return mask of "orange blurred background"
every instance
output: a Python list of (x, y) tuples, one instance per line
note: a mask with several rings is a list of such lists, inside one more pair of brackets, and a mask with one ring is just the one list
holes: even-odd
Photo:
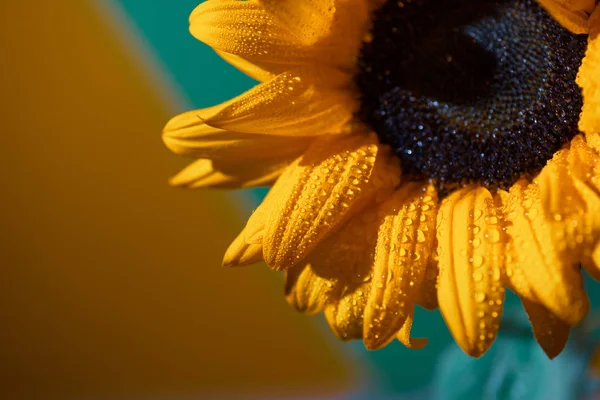
[(308, 397), (347, 391), (356, 376), (340, 346), (319, 322), (291, 311), (282, 296), (281, 277), (262, 266), (231, 270), (220, 267), (221, 256), (250, 213), (237, 195), (218, 191), (184, 191), (168, 187), (167, 178), (188, 163), (165, 149), (160, 139), (161, 129), (170, 116), (184, 110), (152, 74), (118, 21), (87, 0), (0, 2), (1, 106), (5, 142), (0, 149), (2, 192), (0, 251), (2, 263), (0, 286), (0, 397), (4, 399), (109, 398), (198, 396), (241, 397), (250, 393), (259, 398), (285, 393)]

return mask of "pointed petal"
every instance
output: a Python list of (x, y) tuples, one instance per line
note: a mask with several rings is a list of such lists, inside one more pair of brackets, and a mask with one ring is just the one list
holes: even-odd
[(561, 253), (553, 239), (552, 226), (544, 213), (538, 185), (520, 181), (513, 185), (510, 192), (498, 191), (504, 206), (506, 232), (510, 238), (507, 244), (507, 274), (512, 289), (523, 298), (534, 302), (538, 302), (571, 326), (582, 320), (589, 308), (589, 301), (585, 293), (579, 267)]
[(398, 340), (408, 348), (415, 350), (421, 349), (425, 347), (428, 342), (428, 338), (411, 338), (411, 331), (414, 319), (414, 308), (412, 308), (408, 314), (400, 330), (396, 336)]
[(432, 185), (409, 183), (402, 186), (379, 209), (379, 227), (371, 291), (369, 295), (365, 313), (364, 342), (367, 349), (377, 349), (388, 343), (398, 332), (413, 309), (425, 275), (426, 267), (434, 250), (436, 217), (437, 211), (437, 193)]
[(537, 303), (531, 301), (525, 298), (521, 298), (523, 304), (525, 309), (528, 314), (536, 339), (550, 359), (555, 358), (564, 348), (568, 340), (570, 331), (570, 326), (557, 318), (543, 306)]
[(243, 164), (233, 165), (215, 160), (199, 159), (189, 165), (170, 180), (170, 184), (174, 186), (183, 187), (194, 189), (199, 188), (244, 188), (266, 186), (270, 186), (281, 174), (288, 166), (290, 162), (278, 160), (247, 165)]
[(245, 241), (241, 233), (232, 243), (226, 252), (223, 261), (223, 266), (230, 267), (252, 264), (263, 260), (262, 253), (262, 245), (258, 244), (247, 244)]
[(270, 267), (277, 269), (287, 269), (301, 261), (318, 243), (335, 230), (352, 215), (373, 202), (376, 196), (391, 192), (399, 183), (400, 173), (398, 162), (386, 146), (379, 145), (377, 137), (371, 134), (355, 134), (357, 135), (325, 136), (318, 138), (306, 152), (300, 163), (294, 168), (289, 179), (291, 186), (288, 192), (288, 198), (272, 210), (266, 231), (264, 245), (265, 259)]
[(332, 69), (316, 68), (303, 68), (283, 73), (272, 79), (229, 101), (215, 113), (200, 116), (206, 124), (217, 128), (248, 133), (279, 135), (310, 136), (319, 135), (325, 132), (335, 133), (351, 119), (356, 105), (351, 93), (346, 87), (351, 79), (350, 75)]
[(499, 224), (501, 217), (494, 202), (494, 198), (487, 189), (480, 187), (471, 188), (467, 187), (454, 193), (443, 201), (438, 216), (438, 228), (437, 232), (440, 274), (439, 279), (438, 295), (441, 312), (456, 341), (467, 354), (476, 357), (480, 356), (492, 345), (497, 333), (504, 300), (504, 242), (502, 230)]
[(590, 18), (590, 34), (587, 51), (578, 73), (577, 82), (582, 89), (583, 98), (584, 102), (581, 117), (579, 123), (579, 129), (586, 134), (600, 134), (600, 7), (596, 7), (596, 9)]
[(218, 106), (200, 110), (189, 111), (175, 117), (169, 121), (163, 132), (163, 140), (168, 148), (177, 154), (197, 158), (209, 158), (215, 160), (222, 160), (235, 164), (271, 159), (287, 160), (299, 157), (314, 139), (310, 137), (284, 137), (268, 135), (259, 135), (228, 131), (206, 125), (199, 115), (213, 114)]

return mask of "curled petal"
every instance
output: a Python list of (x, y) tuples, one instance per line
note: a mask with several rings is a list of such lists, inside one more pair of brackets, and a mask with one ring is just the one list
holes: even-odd
[(456, 341), (467, 354), (477, 357), (481, 356), (491, 345), (497, 334), (504, 301), (504, 240), (500, 222), (502, 216), (498, 211), (493, 197), (487, 189), (481, 187), (473, 188), (468, 187), (453, 193), (443, 201), (438, 216), (438, 228), (437, 232), (440, 274), (438, 292), (440, 310)]
[(306, 152), (299, 164), (294, 167), (288, 179), (290, 185), (286, 200), (281, 202), (271, 213), (266, 230), (264, 245), (265, 259), (270, 267), (277, 269), (286, 269), (298, 263), (322, 240), (337, 229), (341, 224), (367, 206), (372, 204), (379, 194), (390, 193), (399, 184), (400, 171), (398, 163), (387, 147), (378, 144), (376, 135), (357, 134), (359, 135), (327, 136), (319, 137)]
[(554, 240), (553, 227), (544, 211), (538, 185), (519, 181), (511, 188), (510, 193), (499, 191), (504, 207), (506, 232), (510, 239), (507, 245), (507, 275), (512, 289), (523, 298), (540, 304), (569, 325), (574, 325), (583, 319), (589, 308), (589, 300), (585, 293), (579, 267), (562, 251)]
[(427, 264), (434, 250), (436, 217), (437, 211), (437, 194), (434, 186), (409, 183), (402, 186), (379, 209), (379, 229), (374, 263), (372, 285), (365, 313), (364, 338), (365, 346), (369, 349), (380, 348), (392, 340), (412, 312), (424, 278)]
[(400, 330), (396, 336), (397, 339), (408, 348), (415, 350), (421, 349), (425, 347), (428, 341), (428, 338), (411, 338), (411, 331), (414, 319), (414, 308), (412, 308), (408, 314)]
[(334, 133), (340, 130), (351, 118), (356, 105), (355, 100), (346, 86), (349, 84), (350, 76), (337, 70), (324, 68), (304, 68), (282, 73), (276, 77), (225, 103), (216, 112), (200, 116), (207, 125), (217, 128), (248, 133), (277, 135), (308, 136), (320, 135), (325, 132)]

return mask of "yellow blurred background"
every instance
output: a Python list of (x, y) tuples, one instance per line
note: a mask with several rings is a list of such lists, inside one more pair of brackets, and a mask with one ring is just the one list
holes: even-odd
[(4, 142), (0, 149), (2, 192), (0, 251), (2, 263), (0, 286), (0, 399), (115, 398), (242, 397), (250, 393), (259, 398), (285, 393), (308, 397), (343, 392), (355, 377), (334, 339), (319, 322), (291, 311), (282, 297), (281, 277), (262, 266), (231, 270), (220, 267), (221, 256), (250, 213), (234, 194), (216, 191), (184, 191), (168, 187), (167, 178), (188, 162), (164, 149), (159, 133), (169, 117), (181, 110), (154, 82), (112, 22), (87, 0), (62, 0), (58, 1), (0, 2), (1, 109)]

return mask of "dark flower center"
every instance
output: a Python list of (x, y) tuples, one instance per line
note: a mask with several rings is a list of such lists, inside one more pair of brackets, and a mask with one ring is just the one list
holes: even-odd
[(391, 146), (401, 160), (404, 174), (417, 179), (429, 178), (434, 180), (442, 190), (449, 190), (470, 183), (478, 183), (490, 188), (507, 188), (522, 176), (531, 177), (541, 169), (554, 154), (577, 133), (577, 125), (582, 106), (582, 96), (575, 79), (586, 48), (587, 36), (573, 34), (561, 26), (534, 0), (389, 0), (375, 13), (370, 38), (363, 43), (356, 82), (361, 92), (361, 107), (358, 116), (377, 133), (381, 141)]

